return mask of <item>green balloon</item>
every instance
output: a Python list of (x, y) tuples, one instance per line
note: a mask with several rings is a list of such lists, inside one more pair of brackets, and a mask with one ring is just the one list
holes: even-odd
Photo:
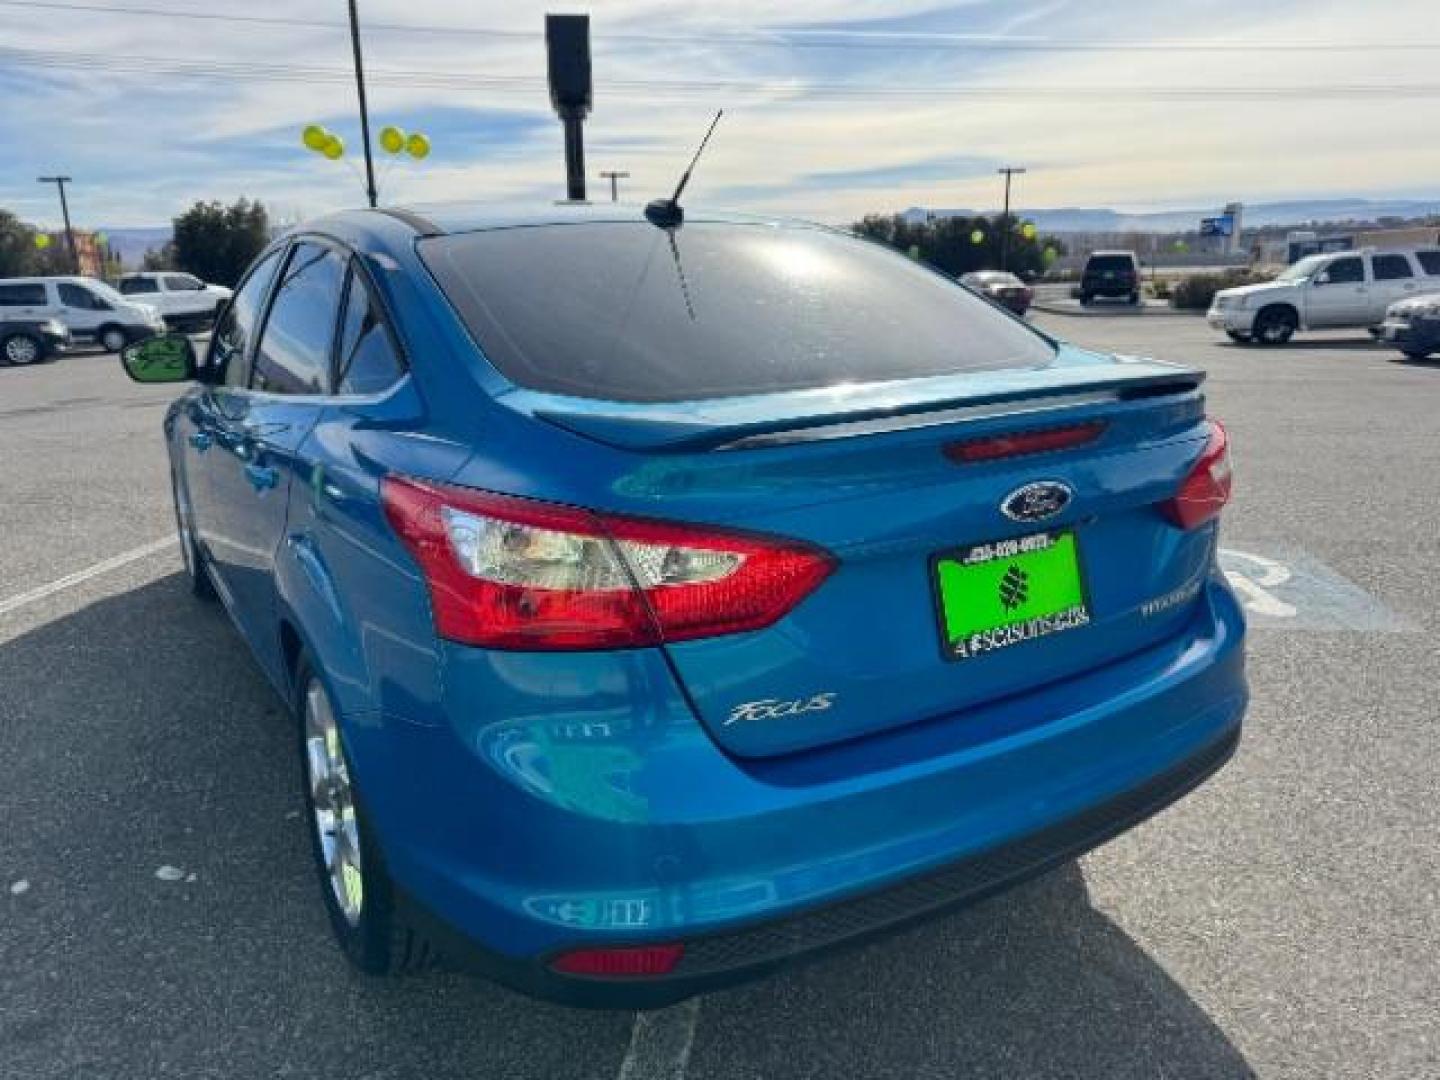
[(983, 231), (979, 229), (974, 229), (970, 235), (971, 242), (975, 245), (979, 245), (983, 243), (985, 239), (985, 235)]
[(330, 134), (321, 152), (328, 160), (338, 160), (343, 156), (344, 150), (344, 143), (337, 135)]
[(303, 145), (309, 150), (319, 153), (323, 153), (330, 136), (326, 129), (316, 124), (310, 124), (303, 129), (302, 138)]
[(50, 246), (52, 240), (47, 234), (41, 233), (36, 234), (34, 242), (37, 249), (44, 250)]
[(409, 135), (405, 143), (405, 149), (410, 156), (417, 160), (422, 160), (428, 156), (431, 149), (429, 140), (425, 135), (416, 132)]

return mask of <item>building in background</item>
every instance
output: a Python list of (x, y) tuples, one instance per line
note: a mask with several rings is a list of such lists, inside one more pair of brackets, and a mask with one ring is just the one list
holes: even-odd
[[(106, 278), (111, 258), (108, 247), (103, 241), (101, 233), (76, 229), (73, 233), (76, 255), (79, 265), (77, 272), (81, 275), (98, 278)], [(58, 264), (64, 268), (64, 272), (70, 272), (68, 261), (69, 255), (65, 231), (46, 232), (50, 242), (47, 250), (54, 252)]]

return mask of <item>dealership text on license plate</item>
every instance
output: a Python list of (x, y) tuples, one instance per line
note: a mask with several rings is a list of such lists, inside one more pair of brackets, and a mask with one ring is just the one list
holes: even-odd
[(954, 659), (965, 659), (1089, 624), (1091, 619), (1080, 569), (1077, 539), (1072, 531), (1058, 531), (976, 545), (938, 556), (934, 563), (934, 586), (945, 654)]

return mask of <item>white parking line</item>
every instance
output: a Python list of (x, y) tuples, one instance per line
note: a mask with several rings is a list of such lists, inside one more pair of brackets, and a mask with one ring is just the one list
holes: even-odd
[(637, 1013), (632, 1030), (631, 1039), (616, 1080), (683, 1080), (687, 1068), (695, 1033), (701, 999), (694, 998), (675, 1006), (657, 1011)]
[(0, 617), (77, 585), (173, 547), (176, 543), (176, 537), (170, 536), (130, 550), (49, 583), (0, 601)]

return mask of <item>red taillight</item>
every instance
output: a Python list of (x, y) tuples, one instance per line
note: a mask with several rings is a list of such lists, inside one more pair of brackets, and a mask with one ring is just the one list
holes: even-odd
[(587, 510), (392, 476), (382, 482), (382, 499), (388, 520), (420, 564), (429, 588), (438, 633), (447, 639), (494, 648), (530, 650), (604, 649), (645, 646), (762, 628), (781, 618), (828, 575), (834, 564), (829, 554), (805, 544), (698, 526), (598, 514)]
[(1106, 423), (1101, 420), (1082, 424), (1026, 432), (1010, 433), (946, 445), (944, 452), (951, 460), (964, 463), (973, 463), (1067, 449), (1087, 444), (1097, 438), (1105, 429)]
[(1183, 481), (1177, 494), (1160, 505), (1162, 513), (1177, 526), (1186, 530), (1193, 529), (1217, 517), (1230, 498), (1232, 483), (1232, 473), (1227, 433), (1220, 423), (1212, 419), (1208, 421), (1210, 432), (1203, 452)]
[(553, 970), (566, 974), (605, 977), (642, 976), (658, 976), (671, 973), (683, 955), (684, 945), (679, 943), (631, 947), (578, 949), (563, 954), (549, 964)]

